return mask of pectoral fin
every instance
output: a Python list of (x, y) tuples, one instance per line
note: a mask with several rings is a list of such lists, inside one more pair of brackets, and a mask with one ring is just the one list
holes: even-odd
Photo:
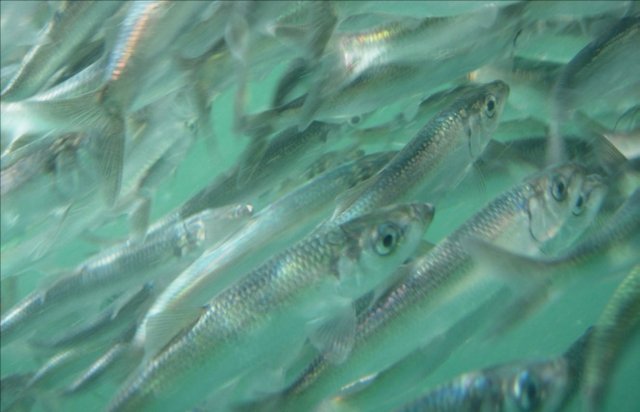
[(351, 302), (344, 300), (344, 301), (326, 308), (325, 313), (309, 322), (308, 326), (311, 331), (309, 335), (309, 339), (313, 346), (317, 348), (329, 362), (338, 364), (346, 360), (353, 347), (355, 341), (356, 321), (355, 310)]

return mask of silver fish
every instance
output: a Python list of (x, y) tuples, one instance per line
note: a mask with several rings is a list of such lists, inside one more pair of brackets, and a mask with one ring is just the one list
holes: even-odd
[[(135, 1), (131, 3), (106, 65), (104, 76), (104, 85), (99, 94), (99, 100), (113, 111), (130, 110), (135, 99), (140, 99), (139, 92), (149, 93), (151, 82), (159, 71), (171, 71), (172, 59), (167, 59), (160, 64), (148, 64), (161, 53), (166, 53), (178, 35), (208, 4), (204, 2), (178, 2), (161, 0)], [(140, 81), (146, 85), (142, 88), (134, 87)], [(144, 107), (144, 103), (137, 102), (137, 108)], [(165, 81), (161, 83), (161, 87), (170, 83)], [(164, 94), (155, 94), (156, 99)], [(172, 78), (180, 77), (176, 72)]]
[(554, 112), (551, 121), (551, 137), (548, 156), (549, 162), (557, 162), (564, 156), (559, 135), (578, 108), (589, 114), (604, 110), (612, 111), (617, 114), (626, 110), (632, 105), (637, 104), (637, 96), (640, 91), (640, 81), (632, 74), (633, 68), (640, 66), (640, 54), (636, 47), (640, 40), (640, 18), (636, 16), (621, 19), (609, 30), (582, 49), (566, 66), (560, 76), (553, 91), (552, 99)]
[(517, 20), (508, 17), (517, 13), (522, 6), (515, 4), (499, 9), (489, 7), (473, 13), (449, 18), (427, 19), (398, 28), (393, 25), (362, 33), (357, 33), (338, 39), (335, 53), (327, 53), (325, 57), (329, 64), (319, 66), (322, 76), (311, 88), (304, 104), (301, 115), (301, 125), (307, 124), (311, 119), (329, 121), (336, 119), (348, 119), (380, 108), (380, 101), (387, 105), (403, 97), (414, 96), (419, 93), (429, 94), (436, 88), (477, 68), (494, 57), (504, 54), (517, 31)]
[(583, 387), (583, 392), (586, 410), (590, 412), (605, 410), (607, 391), (612, 374), (617, 362), (624, 352), (625, 345), (629, 342), (630, 338), (637, 334), (640, 323), (640, 265), (636, 265), (620, 284), (607, 304), (596, 325), (592, 336), (588, 344), (585, 362), (585, 373)]
[(475, 310), (392, 366), (378, 373), (363, 377), (343, 387), (337, 395), (324, 401), (319, 409), (326, 411), (387, 411), (401, 403), (406, 398), (406, 394), (418, 385), (441, 365), (448, 360), (458, 347), (464, 343), (475, 330), (479, 329), (502, 304), (507, 297), (507, 293), (497, 293)]
[[(225, 218), (225, 212), (206, 210), (149, 237), (143, 242), (126, 242), (103, 252), (80, 265), (73, 273), (55, 280), (53, 284), (29, 295), (3, 315), (0, 324), (3, 345), (6, 345), (22, 333), (42, 330), (61, 311), (78, 310), (77, 304), (82, 301), (95, 301), (96, 295), (105, 296), (111, 291), (125, 288), (132, 282), (137, 283), (146, 278), (140, 272), (157, 276), (158, 267), (176, 260), (180, 261), (200, 251), (206, 240), (220, 236), (219, 240), (224, 239), (225, 223), (227, 232), (238, 225), (237, 219), (248, 214), (230, 215)], [(70, 307), (68, 298), (72, 296), (77, 298)]]
[(496, 128), (509, 93), (509, 87), (500, 80), (473, 89), (436, 115), (380, 172), (349, 195), (335, 211), (332, 223), (339, 223), (383, 205), (417, 192), (427, 200), (437, 202), (439, 196), (462, 178), (464, 173), (481, 153), (489, 140), (492, 132)]
[[(138, 373), (125, 383), (108, 410), (115, 411), (136, 410), (142, 407), (148, 410), (181, 410), (194, 404), (208, 392), (220, 387), (228, 380), (259, 366), (264, 362), (290, 354), (293, 348), (302, 344), (307, 334), (305, 324), (335, 311), (334, 305), (349, 308), (351, 301), (375, 286), (414, 251), (433, 216), (433, 207), (427, 204), (413, 204), (390, 207), (346, 223), (332, 231), (318, 235), (311, 235), (281, 254), (276, 256), (250, 273), (210, 301), (195, 324), (176, 337)], [(325, 327), (336, 327), (342, 322), (325, 319)], [(202, 377), (203, 368), (208, 370), (207, 379), (190, 379), (196, 376)], [(181, 392), (179, 397), (164, 397), (170, 392)], [(308, 309), (300, 311), (299, 304)], [(330, 348), (339, 352), (344, 348)], [(351, 313), (354, 323), (356, 313)]]
[[(197, 308), (248, 270), (246, 257), (250, 256), (257, 261), (262, 261), (273, 253), (286, 248), (287, 243), (300, 238), (303, 233), (319, 223), (330, 212), (331, 202), (338, 194), (371, 176), (390, 159), (389, 152), (369, 155), (350, 163), (340, 166), (321, 175), (257, 213), (250, 223), (220, 246), (207, 251), (168, 286), (158, 297), (141, 323), (135, 339), (136, 344), (145, 346), (146, 357), (154, 354), (155, 348), (162, 347), (177, 330), (172, 331), (166, 324), (162, 326), (163, 336), (148, 337), (154, 318), (161, 318), (171, 314), (187, 313), (189, 308)], [(184, 326), (177, 322), (175, 326), (178, 330)], [(184, 319), (188, 324), (192, 319)], [(173, 314), (174, 318), (181, 318)]]
[(497, 326), (495, 330), (499, 332), (527, 315), (534, 309), (545, 303), (553, 292), (565, 290), (579, 279), (582, 284), (608, 273), (626, 272), (640, 262), (636, 252), (640, 244), (640, 188), (636, 190), (606, 221), (606, 225), (596, 227), (572, 247), (555, 256), (524, 256), (506, 251), (481, 242), (470, 247), (470, 252), (477, 265), (508, 281), (519, 296), (511, 303), (507, 304), (500, 319), (495, 321)]
[(67, 2), (63, 10), (56, 12), (56, 18), (52, 19), (38, 44), (33, 47), (25, 57), (17, 74), (3, 91), (1, 96), (3, 101), (15, 101), (30, 97), (39, 91), (50, 78), (80, 47), (85, 40), (91, 36), (99, 25), (122, 6), (122, 2), (112, 1), (90, 2)]
[(397, 409), (396, 412), (405, 412), (488, 411), (533, 411), (544, 412), (561, 411), (576, 392), (582, 367), (581, 363), (584, 355), (585, 345), (590, 332), (580, 338), (560, 357), (547, 360), (528, 362), (519, 361), (464, 374), (447, 383), (437, 387), (419, 398)]
[(121, 302), (117, 301), (101, 313), (95, 318), (76, 326), (72, 326), (62, 332), (32, 343), (39, 347), (49, 349), (67, 348), (81, 344), (85, 345), (89, 342), (93, 344), (97, 341), (113, 340), (113, 336), (121, 335), (132, 327), (141, 311), (148, 307), (155, 291), (153, 282), (148, 282), (131, 294), (126, 294)]

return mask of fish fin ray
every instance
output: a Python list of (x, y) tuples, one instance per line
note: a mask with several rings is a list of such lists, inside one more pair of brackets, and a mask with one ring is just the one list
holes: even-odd
[(138, 241), (144, 241), (149, 226), (151, 205), (151, 200), (146, 196), (142, 196), (138, 199), (138, 203), (129, 216), (132, 238)]
[(347, 358), (353, 347), (355, 341), (356, 321), (355, 311), (353, 306), (349, 300), (345, 300), (328, 309), (325, 313), (317, 318), (310, 321), (308, 325), (311, 329), (309, 336), (309, 340), (313, 346), (317, 348), (323, 355), (328, 360), (333, 363), (338, 364), (342, 362)]
[(102, 179), (104, 196), (108, 205), (113, 205), (116, 201), (120, 191), (124, 163), (125, 143), (125, 133), (123, 124), (120, 120), (116, 120), (103, 129), (103, 134), (99, 136), (95, 140), (97, 154), (95, 155), (98, 165), (98, 170)]
[(202, 308), (191, 308), (186, 307), (173, 310), (167, 313), (160, 313), (149, 316), (146, 326), (144, 345), (145, 360), (150, 358), (180, 335), (182, 330), (196, 322), (202, 312)]

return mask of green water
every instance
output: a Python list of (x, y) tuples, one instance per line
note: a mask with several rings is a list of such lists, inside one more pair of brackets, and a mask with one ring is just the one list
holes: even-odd
[[(419, 388), (425, 390), (447, 381), (462, 373), (506, 362), (530, 360), (558, 356), (590, 326), (596, 322), (612, 293), (623, 278), (623, 273), (604, 274), (589, 284), (574, 282), (568, 290), (553, 296), (551, 303), (506, 334), (496, 339), (486, 339), (481, 336), (472, 336), (452, 354), (448, 360), (420, 383)], [(150, 221), (160, 218), (181, 205), (215, 178), (232, 169), (240, 160), (250, 140), (233, 131), (234, 102), (236, 86), (224, 90), (213, 102), (210, 119), (215, 135), (194, 142), (174, 173), (167, 177), (158, 187), (153, 198)], [(473, 170), (438, 207), (435, 220), (428, 230), (425, 239), (436, 244), (496, 196), (519, 182), (536, 169), (523, 163), (509, 165), (508, 170), (499, 172)], [(10, 298), (17, 302), (40, 285), (46, 284), (59, 273), (74, 267), (102, 248), (101, 243), (79, 236), (49, 256), (45, 264), (21, 274), (16, 283), (16, 292)], [(613, 376), (606, 411), (640, 411), (640, 371), (640, 342), (636, 333)], [(110, 382), (82, 395), (68, 404), (54, 396), (42, 395), (42, 402), (37, 403), (34, 410), (102, 410), (118, 386), (116, 382)], [(259, 79), (252, 78), (248, 85), (246, 112), (252, 113), (267, 109), (278, 82), (288, 67), (287, 61), (271, 68), (267, 75)], [(13, 345), (1, 348), (1, 372), (3, 377), (32, 370), (42, 364), (42, 356), (34, 357), (26, 345)], [(130, 230), (127, 215), (111, 217), (103, 226), (91, 229), (92, 235), (109, 241), (125, 238)], [(529, 50), (534, 56), (541, 48), (545, 53), (564, 56), (563, 64), (590, 40), (585, 36), (576, 41), (573, 37), (564, 44), (560, 41), (548, 46), (538, 44)], [(396, 131), (380, 144), (367, 146), (367, 152), (402, 148), (413, 136), (403, 129)], [(365, 120), (371, 125), (381, 124), (395, 115), (395, 107), (380, 104), (383, 108)], [(520, 118), (522, 114), (520, 108), (508, 105), (502, 119)], [(566, 411), (582, 411), (584, 407), (579, 393)], [(520, 89), (520, 84), (510, 84), (513, 96), (526, 96), (526, 90)], [(322, 146), (326, 152), (331, 144), (340, 145), (335, 139)], [(390, 8), (401, 7), (402, 2), (398, 2)], [(257, 265), (260, 261), (250, 263)]]

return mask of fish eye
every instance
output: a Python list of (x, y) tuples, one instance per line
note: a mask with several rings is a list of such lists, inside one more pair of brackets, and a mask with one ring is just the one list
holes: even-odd
[(514, 383), (513, 392), (515, 396), (517, 406), (522, 411), (531, 411), (536, 409), (540, 401), (539, 397), (540, 395), (538, 384), (532, 375), (528, 371), (524, 371), (519, 374)]
[(355, 115), (350, 118), (349, 123), (352, 125), (356, 125), (360, 123), (361, 119), (361, 117), (359, 115)]
[(562, 176), (558, 175), (553, 178), (551, 189), (551, 193), (554, 199), (560, 202), (566, 198), (567, 192), (567, 186), (565, 180)]
[(582, 214), (584, 210), (585, 203), (583, 195), (579, 195), (572, 209), (572, 214), (576, 216), (578, 216)]
[(491, 118), (495, 115), (496, 107), (496, 100), (494, 96), (490, 95), (486, 98), (485, 103), (485, 112), (487, 116)]
[(394, 251), (397, 245), (398, 240), (400, 236), (400, 232), (399, 228), (395, 225), (390, 223), (385, 223), (378, 226), (375, 238), (374, 248), (376, 253), (381, 256), (385, 256), (388, 255)]

